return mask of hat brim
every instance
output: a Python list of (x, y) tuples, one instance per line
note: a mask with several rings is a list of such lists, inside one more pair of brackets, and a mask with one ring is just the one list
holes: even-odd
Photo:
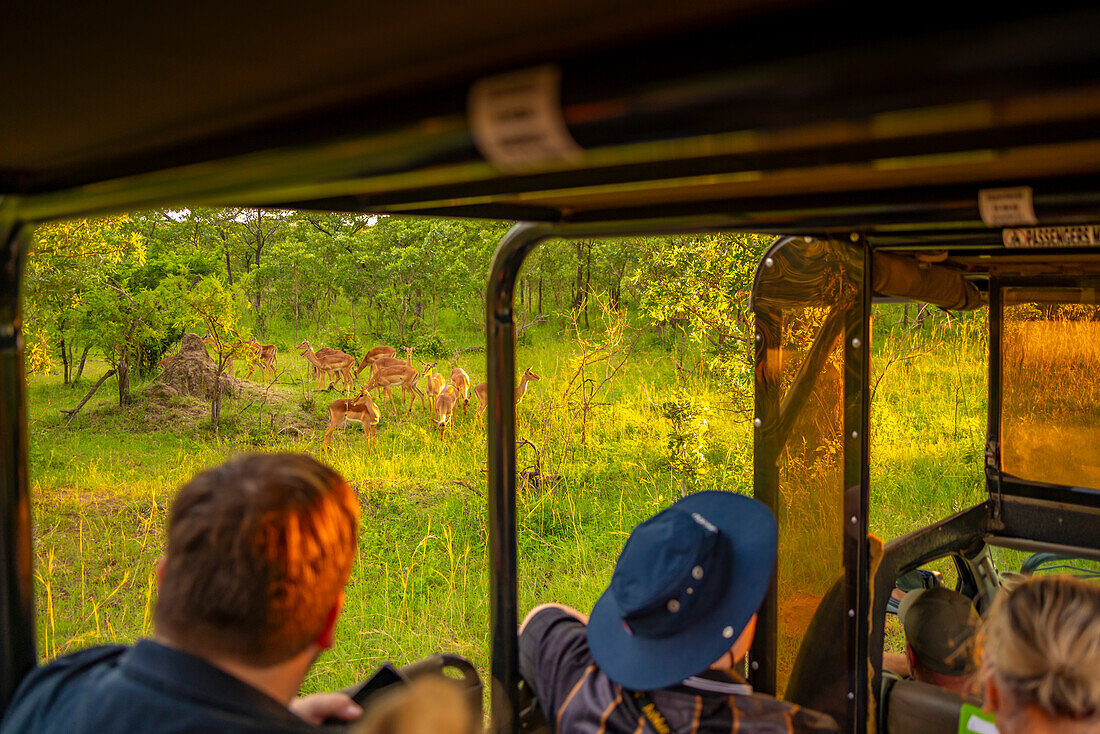
[[(732, 561), (725, 579), (710, 579), (707, 583), (722, 583), (731, 591), (695, 622), (681, 632), (661, 638), (645, 638), (631, 634), (624, 624), (624, 616), (609, 589), (598, 599), (591, 613), (587, 631), (588, 645), (596, 664), (613, 681), (631, 690), (653, 690), (673, 685), (705, 670), (731, 647), (762, 603), (774, 570), (777, 547), (777, 524), (770, 510), (760, 502), (745, 496), (723, 491), (706, 491), (693, 494), (673, 505), (686, 512), (698, 512), (717, 527), (730, 545)], [(727, 637), (722, 632), (729, 626), (734, 633)]]

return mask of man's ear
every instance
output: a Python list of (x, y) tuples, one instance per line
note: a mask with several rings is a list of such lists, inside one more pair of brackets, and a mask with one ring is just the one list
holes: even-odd
[(327, 614), (325, 624), (317, 638), (315, 639), (315, 643), (320, 649), (325, 650), (330, 649), (334, 644), (334, 639), (335, 629), (342, 607), (344, 599), (343, 593), (341, 593), (336, 602), (330, 609)]
[(161, 584), (164, 570), (165, 558), (162, 554), (158, 560), (155, 567), (155, 574), (156, 584), (158, 591)]
[(906, 646), (906, 656), (910, 671), (910, 676), (913, 677), (918, 663), (917, 657), (911, 645), (907, 643)]

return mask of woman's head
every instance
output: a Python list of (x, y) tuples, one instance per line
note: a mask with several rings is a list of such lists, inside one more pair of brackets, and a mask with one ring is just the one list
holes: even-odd
[(997, 715), (1002, 731), (1012, 731), (1011, 721), (1016, 718), (1039, 716), (1049, 720), (1072, 722), (1090, 722), (1100, 719), (1100, 586), (1068, 577), (1048, 576), (1029, 580), (1010, 592), (1000, 593), (985, 624), (983, 673), (986, 685), (987, 704)]

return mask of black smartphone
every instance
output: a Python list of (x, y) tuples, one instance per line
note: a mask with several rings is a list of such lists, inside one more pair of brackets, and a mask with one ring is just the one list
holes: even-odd
[(375, 694), (396, 684), (402, 684), (406, 682), (404, 676), (388, 661), (378, 668), (366, 681), (361, 684), (345, 690), (352, 699), (361, 706)]
[[(382, 664), (366, 681), (341, 690), (353, 699), (356, 703), (365, 708), (369, 700), (376, 695), (396, 685), (402, 685), (407, 682), (404, 676), (389, 662)], [(322, 723), (325, 727), (346, 725), (354, 722), (334, 718), (329, 718)]]

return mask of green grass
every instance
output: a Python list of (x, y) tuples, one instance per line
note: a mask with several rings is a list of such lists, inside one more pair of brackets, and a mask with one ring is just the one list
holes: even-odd
[[(34, 501), (38, 645), (45, 658), (106, 641), (128, 641), (149, 633), (154, 568), (162, 547), (165, 518), (174, 490), (198, 470), (244, 450), (305, 451), (323, 457), (347, 477), (361, 498), (362, 524), (359, 551), (335, 648), (321, 658), (306, 683), (307, 691), (346, 686), (386, 659), (402, 664), (441, 649), (463, 653), (488, 673), (489, 618), (485, 514), (485, 437), (471, 407), (440, 442), (418, 404), (409, 418), (393, 416), (385, 406), (376, 447), (369, 453), (358, 425), (336, 433), (328, 455), (320, 448), (325, 409), (336, 394), (315, 394), (285, 326), (273, 332), (284, 372), (262, 420), (254, 400), (227, 401), (220, 433), (212, 433), (203, 405), (181, 399), (164, 409), (141, 397), (131, 409), (117, 409), (112, 380), (68, 427), (57, 410), (75, 405), (89, 381), (72, 391), (55, 376), (32, 377), (29, 384), (32, 495)], [(553, 490), (521, 492), (517, 501), (521, 609), (550, 599), (588, 610), (608, 581), (616, 557), (631, 527), (679, 497), (679, 480), (670, 473), (664, 451), (668, 428), (657, 407), (678, 380), (668, 351), (655, 336), (642, 335), (639, 350), (595, 402), (584, 441), (561, 398), (579, 345), (556, 323), (535, 328), (518, 351), (517, 364), (541, 375), (519, 407), (518, 435), (543, 449), (544, 471), (561, 475)], [(902, 331), (890, 309), (875, 324), (876, 400), (872, 417), (872, 529), (886, 540), (982, 501), (981, 451), (984, 440), (984, 341), (970, 321), (934, 321), (921, 330)], [(697, 486), (752, 493), (752, 417), (720, 408), (751, 397), (751, 386), (689, 376), (684, 388), (710, 402), (708, 459), (713, 468)], [(443, 314), (456, 347), (477, 342), (469, 323)], [(484, 379), (483, 354), (465, 354), (460, 362), (476, 384)], [(524, 446), (517, 457), (520, 469), (531, 463), (532, 451)], [(303, 430), (300, 436), (273, 433), (287, 424)], [(84, 374), (96, 378), (106, 368), (93, 362)]]

